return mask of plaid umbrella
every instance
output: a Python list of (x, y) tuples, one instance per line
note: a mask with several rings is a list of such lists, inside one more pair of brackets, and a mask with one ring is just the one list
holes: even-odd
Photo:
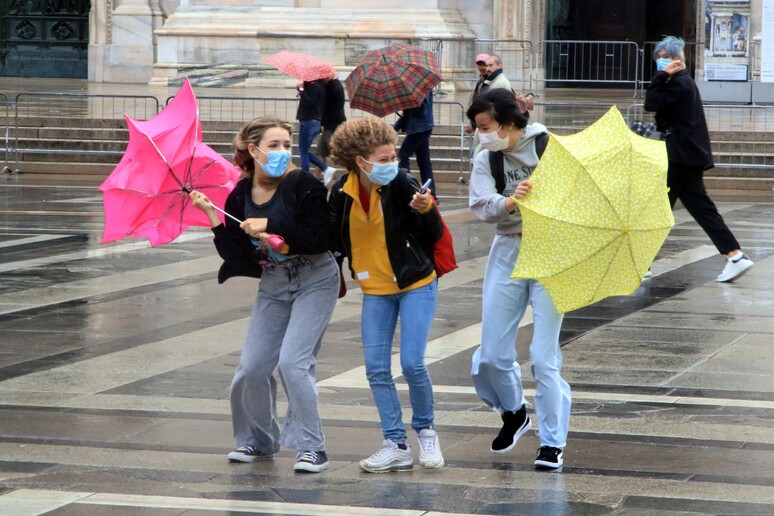
[(311, 55), (303, 53), (285, 51), (283, 50), (266, 58), (267, 62), (283, 73), (290, 75), (301, 81), (313, 81), (330, 76), (336, 72), (333, 66)]
[(418, 107), (425, 98), (442, 79), (436, 54), (410, 45), (399, 43), (369, 52), (362, 61), (345, 80), (352, 109), (360, 109), (380, 117), (405, 109)]

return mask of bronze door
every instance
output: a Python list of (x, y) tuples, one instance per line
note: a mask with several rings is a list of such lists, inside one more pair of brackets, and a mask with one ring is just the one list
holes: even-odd
[(86, 78), (88, 66), (88, 20), (90, 5), (90, 0), (0, 0), (0, 76), (78, 78)]

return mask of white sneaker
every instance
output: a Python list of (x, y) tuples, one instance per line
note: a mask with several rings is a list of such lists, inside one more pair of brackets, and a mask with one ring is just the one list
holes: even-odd
[(360, 461), (360, 468), (366, 472), (375, 473), (384, 473), (394, 471), (403, 471), (413, 469), (413, 456), (410, 448), (407, 444), (405, 450), (398, 447), (396, 443), (389, 439), (383, 440), (383, 448), (378, 451), (366, 459)]
[(336, 170), (334, 167), (328, 166), (323, 173), (323, 182), (326, 188), (329, 190), (331, 189), (335, 181), (335, 176)]
[(741, 276), (754, 265), (754, 262), (747, 257), (744, 253), (741, 253), (733, 258), (728, 258), (725, 266), (721, 274), (717, 276), (717, 282), (729, 282)]
[(418, 433), (419, 451), (419, 461), (421, 465), (426, 468), (439, 468), (443, 467), (445, 463), (442, 454), (439, 439), (435, 430), (429, 429), (423, 429)]

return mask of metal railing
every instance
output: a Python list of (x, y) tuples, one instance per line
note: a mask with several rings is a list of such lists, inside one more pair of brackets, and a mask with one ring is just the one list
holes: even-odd
[(21, 119), (41, 119), (45, 127), (67, 127), (68, 120), (77, 119), (122, 120), (125, 114), (144, 121), (158, 113), (160, 105), (158, 99), (152, 96), (64, 93), (21, 93), (15, 96), (13, 121), (14, 127), (13, 146), (14, 162), (18, 168), (21, 161), (21, 154), (25, 152), (45, 153), (112, 154), (122, 154), (122, 151), (100, 150), (86, 150), (62, 148), (20, 148), (19, 141)]
[(0, 172), (1, 173), (9, 173), (11, 172), (9, 156), (10, 154), (9, 141), (10, 123), (11, 125), (9, 100), (7, 94), (0, 93), (0, 106), (3, 110), (3, 121), (5, 128), (4, 132), (3, 147), (2, 149), (4, 158), (4, 165)]
[(461, 59), (464, 66), (465, 75), (445, 77), (445, 80), (458, 81), (469, 81), (473, 83), (478, 79), (475, 66), (475, 57), (482, 53), (499, 56), (502, 62), (503, 72), (510, 82), (514, 90), (527, 92), (534, 90), (534, 49), (531, 41), (511, 39), (479, 39), (473, 40), (448, 41), (446, 45), (462, 45), (457, 59)]
[[(295, 123), (298, 100), (291, 98), (261, 97), (232, 97), (202, 96), (197, 98), (199, 103), (199, 113), (201, 121), (224, 123), (246, 123), (258, 116), (270, 116)], [(454, 139), (454, 145), (440, 145), (441, 156), (431, 156), (431, 161), (438, 163), (459, 162), (460, 178), (467, 168), (469, 157), (464, 132), (465, 120), (464, 107), (461, 103), (446, 101), (433, 101), (433, 110), (435, 125), (434, 136)], [(357, 119), (372, 115), (364, 111), (350, 108), (348, 100), (345, 104), (345, 113), (348, 119)], [(390, 114), (382, 119), (392, 125), (397, 119), (397, 114)], [(166, 105), (175, 97), (166, 98)], [(235, 132), (240, 127), (231, 127)]]
[(544, 45), (544, 56), (545, 76), (542, 81), (559, 84), (580, 83), (632, 85), (636, 98), (639, 85), (640, 61), (639, 46), (634, 42), (626, 41), (545, 40)]
[(561, 135), (572, 134), (584, 129), (604, 115), (610, 108), (612, 104), (600, 103), (544, 102), (539, 101), (534, 103), (534, 108), (530, 116), (530, 120), (544, 124), (551, 132)]
[[(774, 166), (774, 106), (735, 104), (704, 104), (704, 111), (711, 137), (716, 167), (738, 167), (757, 168)], [(644, 110), (644, 104), (633, 104), (627, 109), (626, 116), (629, 125), (637, 119), (647, 123), (655, 122), (655, 114)], [(746, 139), (738, 139), (738, 134), (746, 134)], [(755, 138), (749, 138), (752, 133)]]

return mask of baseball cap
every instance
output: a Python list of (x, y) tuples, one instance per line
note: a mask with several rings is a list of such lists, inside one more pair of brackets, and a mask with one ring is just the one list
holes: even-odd
[(489, 55), (485, 53), (480, 53), (482, 54), (477, 55), (475, 59), (476, 64), (477, 63), (479, 62), (483, 62), (485, 63), (490, 56)]

